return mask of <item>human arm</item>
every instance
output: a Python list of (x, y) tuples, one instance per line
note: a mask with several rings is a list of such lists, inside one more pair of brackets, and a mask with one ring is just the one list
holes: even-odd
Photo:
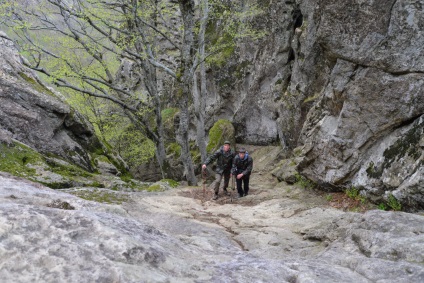
[(243, 175), (247, 175), (251, 174), (253, 167), (253, 160), (249, 155), (247, 165), (245, 169), (242, 173)]
[(220, 150), (218, 150), (213, 154), (211, 155), (207, 158), (202, 166), (202, 169), (205, 169), (207, 166), (208, 165), (218, 158), (221, 153)]
[(237, 175), (237, 162), (236, 160), (237, 156), (233, 158), (232, 166), (231, 170), (231, 174), (233, 175)]

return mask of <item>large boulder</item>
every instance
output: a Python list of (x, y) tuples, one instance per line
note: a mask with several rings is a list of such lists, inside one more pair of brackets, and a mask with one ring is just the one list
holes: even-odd
[(92, 125), (80, 114), (74, 110), (57, 96), (54, 91), (46, 87), (31, 70), (24, 66), (24, 62), (13, 44), (4, 33), (0, 33), (0, 40), (0, 140), (7, 141), (15, 140), (25, 144), (43, 154), (58, 157), (90, 171), (94, 170), (92, 161), (89, 153), (103, 147), (95, 135)]
[[(361, 1), (338, 1), (328, 0), (320, 3), (309, 18), (313, 27), (313, 34), (307, 33), (301, 44), (306, 43), (305, 48), (300, 50), (309, 57), (321, 57), (320, 68), (326, 79), (322, 89), (314, 88), (317, 95), (315, 104), (309, 112), (301, 134), (300, 143), (304, 145), (303, 153), (305, 157), (298, 167), (302, 174), (324, 186), (340, 188), (352, 185), (362, 189), (364, 194), (377, 201), (385, 201), (392, 195), (407, 209), (424, 209), (422, 178), (422, 167), (424, 158), (422, 145), (424, 104), (424, 36), (421, 31), (424, 24), (424, 18), (421, 5), (411, 1), (375, 1), (366, 5)], [(308, 70), (309, 64), (306, 60), (301, 67)], [(306, 80), (306, 86), (313, 88), (312, 84)], [(311, 41), (320, 49), (312, 48)]]

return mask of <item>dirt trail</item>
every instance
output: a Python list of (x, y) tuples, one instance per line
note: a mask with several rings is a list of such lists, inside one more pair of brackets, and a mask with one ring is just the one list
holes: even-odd
[[(322, 250), (326, 246), (319, 242), (303, 239), (308, 230), (328, 223), (343, 212), (330, 207), (323, 193), (280, 182), (270, 173), (281, 158), (280, 153), (282, 148), (275, 146), (245, 146), (254, 160), (254, 168), (251, 178), (249, 195), (239, 199), (234, 198), (237, 194), (236, 190), (231, 191), (232, 196), (225, 196), (221, 189), (218, 200), (212, 201), (213, 191), (208, 185), (204, 193), (202, 186), (182, 188), (176, 193), (177, 196), (194, 199), (199, 207), (194, 208), (186, 203), (180, 207), (181, 211), (188, 214), (191, 218), (204, 223), (212, 223), (220, 226), (227, 231), (236, 244), (242, 249), (267, 258), (279, 258), (283, 256), (291, 256), (298, 257), (304, 255), (310, 256)], [(172, 202), (179, 202), (175, 197)]]
[[(301, 198), (310, 203), (314, 202), (316, 206), (320, 206), (328, 204), (323, 193), (316, 191), (303, 189), (295, 185), (288, 185), (283, 182), (279, 183), (277, 179), (271, 173), (281, 158), (281, 148), (278, 146), (262, 146), (240, 145), (238, 147), (245, 147), (253, 158), (254, 162), (253, 171), (250, 180), (250, 187), (249, 196), (237, 199), (237, 191), (232, 184), (232, 179), (230, 182), (230, 196), (224, 195), (222, 189), (222, 182), (219, 194), (219, 198), (215, 201), (211, 201), (213, 194), (213, 189), (211, 186), (212, 181), (208, 178), (205, 191), (201, 180), (198, 187), (184, 188), (180, 191), (179, 195), (186, 197), (193, 198), (201, 201), (205, 208), (211, 205), (235, 204), (243, 206), (253, 206), (265, 201), (273, 199), (290, 198), (296, 199)], [(213, 176), (213, 171), (208, 173)]]

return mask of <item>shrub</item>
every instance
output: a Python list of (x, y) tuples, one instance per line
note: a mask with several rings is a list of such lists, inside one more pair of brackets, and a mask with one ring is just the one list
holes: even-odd
[(360, 190), (353, 186), (352, 187), (348, 189), (347, 188), (345, 192), (348, 197), (354, 200), (357, 200), (361, 202), (361, 203), (365, 203), (366, 199), (365, 197), (360, 194)]
[(303, 176), (298, 173), (295, 173), (295, 178), (296, 180), (295, 184), (301, 187), (306, 189), (313, 188), (315, 187), (315, 183), (312, 181)]
[(381, 203), (378, 205), (378, 209), (383, 210), (383, 211), (387, 210), (387, 205), (383, 203)]
[(402, 207), (399, 201), (391, 194), (389, 194), (388, 199), (387, 205), (392, 209), (395, 211), (400, 211)]

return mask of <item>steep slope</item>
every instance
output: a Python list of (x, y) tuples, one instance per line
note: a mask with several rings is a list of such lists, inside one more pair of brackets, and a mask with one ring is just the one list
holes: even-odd
[(42, 153), (55, 155), (92, 172), (93, 168), (88, 152), (101, 147), (92, 127), (80, 114), (72, 110), (70, 106), (59, 100), (52, 91), (45, 87), (31, 71), (22, 64), (23, 59), (18, 53), (10, 40), (5, 36), (0, 38), (0, 127), (2, 140), (15, 139)]

